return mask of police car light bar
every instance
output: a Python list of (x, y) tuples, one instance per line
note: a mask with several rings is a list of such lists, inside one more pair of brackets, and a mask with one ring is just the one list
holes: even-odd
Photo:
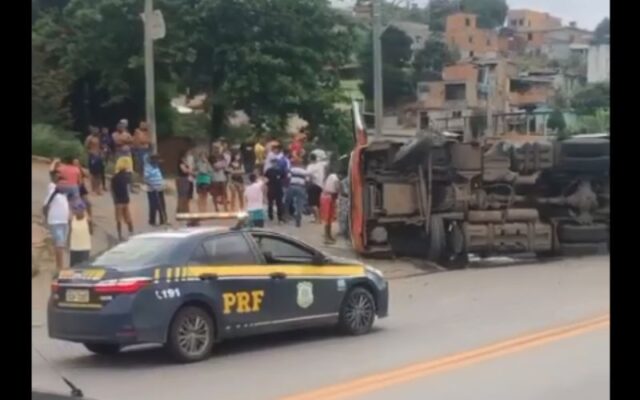
[(230, 219), (243, 220), (248, 218), (248, 213), (244, 212), (207, 212), (203, 213), (178, 213), (176, 216), (176, 220), (181, 221), (192, 221), (224, 219)]

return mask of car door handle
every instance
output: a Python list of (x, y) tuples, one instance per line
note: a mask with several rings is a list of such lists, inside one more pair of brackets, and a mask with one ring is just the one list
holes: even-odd
[(200, 280), (207, 281), (211, 281), (219, 279), (217, 274), (209, 273), (204, 273), (200, 275), (199, 276)]
[(286, 274), (283, 272), (274, 272), (270, 274), (270, 277), (273, 279), (282, 279), (286, 278)]

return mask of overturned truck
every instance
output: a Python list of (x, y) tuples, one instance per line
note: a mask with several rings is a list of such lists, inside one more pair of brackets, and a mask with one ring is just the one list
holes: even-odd
[(559, 255), (574, 256), (607, 253), (609, 248), (609, 170), (610, 154), (609, 137), (580, 137), (563, 140), (528, 140), (500, 137), (465, 142), (456, 135), (438, 132), (423, 132), (416, 137), (402, 139), (389, 137), (369, 139), (357, 109), (354, 107), (354, 129), (356, 145), (348, 162), (351, 194), (350, 231), (353, 245), (360, 254), (372, 256), (402, 256), (419, 257), (452, 267), (465, 265), (471, 253), (486, 256), (500, 254), (535, 253), (541, 256)]

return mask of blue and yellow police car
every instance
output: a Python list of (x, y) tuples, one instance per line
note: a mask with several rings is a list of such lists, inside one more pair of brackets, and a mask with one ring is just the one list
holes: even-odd
[(240, 223), (234, 227), (195, 227), (137, 235), (103, 253), (84, 265), (60, 272), (53, 282), (48, 307), (48, 331), (51, 338), (81, 343), (89, 350), (98, 354), (115, 354), (125, 346), (146, 343), (161, 343), (178, 362), (194, 362), (206, 358), (216, 343), (228, 338), (333, 324), (346, 334), (359, 335), (369, 332), (375, 319), (388, 316), (388, 285), (380, 271), (359, 262), (328, 255), (292, 237), (262, 229), (243, 227)]

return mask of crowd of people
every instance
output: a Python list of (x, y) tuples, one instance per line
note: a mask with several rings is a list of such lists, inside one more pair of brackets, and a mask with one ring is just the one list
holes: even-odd
[[(191, 150), (184, 152), (178, 163), (176, 184), (178, 197), (177, 213), (189, 213), (192, 197), (196, 197), (197, 212), (207, 212), (210, 196), (214, 211), (248, 211), (251, 224), (263, 227), (266, 220), (280, 224), (293, 220), (296, 226), (300, 228), (305, 214), (312, 214), (313, 222), (325, 224), (324, 238), (326, 243), (335, 243), (335, 238), (331, 230), (332, 223), (337, 219), (337, 204), (340, 197), (347, 198), (346, 185), (330, 163), (327, 153), (320, 149), (315, 149), (306, 154), (303, 147), (307, 136), (306, 132), (299, 132), (287, 147), (278, 141), (262, 137), (250, 139), (236, 146), (231, 146), (224, 138), (212, 143), (210, 151), (200, 150), (195, 152)], [(348, 203), (342, 200), (341, 205), (344, 210)], [(342, 223), (341, 231), (346, 231)]]
[[(193, 198), (198, 212), (208, 212), (209, 197), (214, 211), (247, 211), (252, 226), (263, 227), (266, 220), (280, 224), (293, 220), (297, 227), (301, 226), (304, 215), (311, 215), (313, 223), (324, 224), (324, 239), (327, 244), (336, 243), (331, 227), (334, 221), (340, 218), (340, 231), (347, 236), (348, 185), (329, 161), (328, 153), (318, 148), (306, 154), (305, 149), (306, 132), (300, 131), (287, 146), (265, 137), (255, 137), (235, 146), (230, 145), (225, 138), (215, 141), (209, 150), (187, 150), (179, 159), (176, 172), (177, 213), (190, 213)], [(165, 225), (169, 222), (165, 198), (166, 183), (159, 156), (151, 153), (150, 140), (147, 124), (142, 121), (132, 136), (128, 129), (128, 121), (121, 120), (112, 134), (106, 128), (91, 128), (85, 143), (87, 153), (88, 175), (77, 159), (67, 158), (53, 161), (50, 168), (51, 181), (43, 210), (56, 250), (56, 267), (62, 270), (66, 249), (71, 251), (71, 265), (85, 261), (91, 250), (91, 203), (84, 179), (89, 179), (91, 193), (99, 197), (105, 192), (110, 193), (113, 200), (118, 238), (124, 240), (122, 229), (125, 225), (129, 236), (135, 232), (130, 207), (130, 194), (137, 192), (133, 184), (135, 179), (140, 179), (147, 194), (149, 217), (148, 221), (151, 226)], [(114, 173), (107, 188), (106, 167), (108, 162), (114, 163)]]

